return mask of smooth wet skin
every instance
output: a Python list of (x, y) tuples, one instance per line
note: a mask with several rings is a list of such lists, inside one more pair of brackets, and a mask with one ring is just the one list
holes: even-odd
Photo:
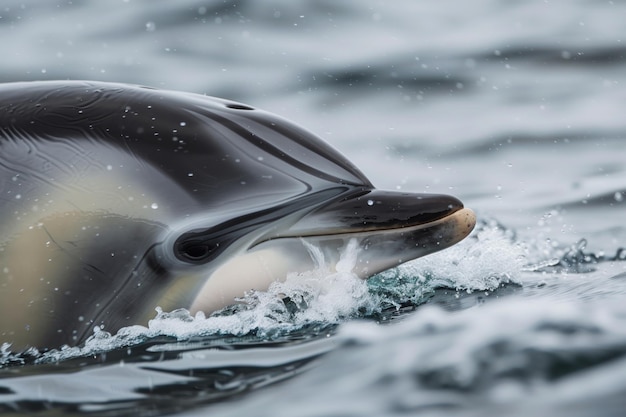
[(83, 342), (97, 324), (112, 332), (131, 324), (145, 324), (159, 305), (166, 311), (181, 307), (209, 312), (224, 307), (250, 289), (264, 290), (274, 280), (316, 267), (306, 246), (313, 244), (321, 249), (332, 266), (349, 239), (356, 239), (360, 248), (356, 274), (364, 278), (400, 263), (447, 247), (466, 237), (476, 223), (473, 213), (454, 197), (378, 191), (355, 166), (319, 138), (283, 119), (245, 105), (210, 97), (117, 84), (82, 82), (37, 82), (0, 85), (0, 342), (11, 342), (16, 350), (32, 346), (50, 348)]

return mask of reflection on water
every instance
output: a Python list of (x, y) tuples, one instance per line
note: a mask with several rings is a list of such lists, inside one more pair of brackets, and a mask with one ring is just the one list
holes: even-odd
[(134, 415), (149, 415), (158, 409), (160, 413), (188, 409), (194, 405), (211, 403), (235, 396), (298, 375), (312, 360), (334, 348), (334, 339), (327, 339), (326, 335), (316, 336), (314, 330), (272, 342), (252, 338), (226, 339), (210, 338), (182, 343), (172, 343), (154, 338), (148, 343), (101, 353), (92, 357), (83, 357), (50, 364), (40, 365), (32, 369), (32, 375), (23, 368), (9, 368), (3, 373), (0, 409), (5, 412), (18, 411), (25, 413), (55, 410), (65, 413), (87, 413), (91, 415), (112, 415), (116, 412), (132, 410)]

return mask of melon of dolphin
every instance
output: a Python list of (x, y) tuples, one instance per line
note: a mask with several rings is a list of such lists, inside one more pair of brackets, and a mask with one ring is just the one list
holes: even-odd
[(349, 239), (356, 239), (360, 249), (355, 272), (364, 279), (398, 264), (449, 247), (469, 234), (475, 223), (475, 215), (453, 196), (378, 191), (354, 165), (318, 137), (281, 118), (239, 103), (206, 96), (111, 83), (62, 81), (0, 84), (0, 342), (12, 342), (14, 350), (27, 347), (50, 348), (83, 342), (98, 324), (113, 332), (124, 326), (147, 323), (158, 305), (166, 311), (182, 307), (208, 313), (233, 303), (233, 299), (252, 289), (262, 290), (289, 273), (315, 268), (307, 244), (318, 246), (332, 265)]

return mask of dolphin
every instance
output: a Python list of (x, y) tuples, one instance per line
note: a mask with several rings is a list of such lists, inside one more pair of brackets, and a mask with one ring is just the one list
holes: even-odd
[(332, 267), (349, 240), (356, 240), (360, 254), (354, 272), (364, 279), (398, 264), (448, 247), (468, 236), (475, 224), (475, 214), (454, 197), (434, 194), (415, 194), (377, 190), (351, 162), (318, 137), (282, 118), (241, 103), (207, 96), (123, 84), (79, 81), (43, 81), (0, 84), (0, 342), (9, 342), (16, 351), (30, 347), (46, 349), (83, 343), (98, 325), (113, 333), (125, 326), (144, 323), (153, 317), (156, 305), (166, 310), (181, 308), (209, 313), (234, 303), (234, 299), (253, 289), (261, 290), (290, 273), (315, 269), (309, 245), (319, 247)]

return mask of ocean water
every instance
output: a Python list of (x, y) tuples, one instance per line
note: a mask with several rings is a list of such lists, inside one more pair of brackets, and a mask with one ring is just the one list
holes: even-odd
[[(451, 193), (477, 212), (479, 223), (470, 237), (454, 247), (385, 272), (363, 283), (350, 272), (356, 253), (348, 247), (337, 270), (320, 269), (305, 276), (290, 276), (264, 293), (248, 294), (247, 303), (210, 317), (157, 310), (152, 321), (111, 334), (99, 329), (83, 347), (17, 354), (0, 342), (0, 413), (19, 415), (420, 416), (618, 416), (626, 413), (626, 145), (626, 75), (625, 2), (600, 0), (431, 2), (389, 1), (194, 1), (115, 0), (106, 2), (5, 0), (0, 3), (0, 82), (52, 79), (85, 79), (133, 83), (235, 99), (287, 117), (321, 136), (358, 165), (379, 189)], [(277, 302), (276, 294), (288, 294), (290, 303)]]

